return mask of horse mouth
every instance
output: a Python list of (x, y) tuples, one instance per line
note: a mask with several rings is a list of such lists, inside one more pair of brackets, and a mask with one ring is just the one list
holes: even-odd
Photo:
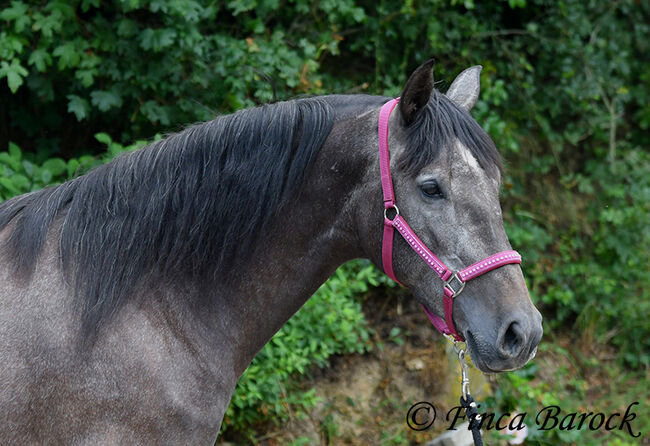
[(471, 331), (467, 330), (467, 331), (463, 333), (465, 340), (468, 352), (472, 362), (479, 370), (485, 373), (497, 373), (504, 370), (496, 370), (489, 367), (480, 354), (477, 344)]
[(468, 353), (474, 366), (484, 373), (493, 374), (512, 371), (520, 369), (526, 365), (530, 361), (535, 357), (538, 349), (537, 345), (532, 349), (526, 359), (520, 363), (513, 366), (503, 364), (495, 367), (493, 363), (498, 363), (502, 361), (490, 361), (490, 355), (483, 353), (484, 350), (476, 340), (471, 331), (467, 330), (463, 334), (466, 344)]

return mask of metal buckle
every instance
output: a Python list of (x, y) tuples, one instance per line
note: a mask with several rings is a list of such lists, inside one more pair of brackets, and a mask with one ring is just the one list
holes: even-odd
[(459, 348), (457, 344), (458, 343), (454, 343), (454, 350), (456, 351), (461, 368), (461, 392), (466, 401), (471, 392), (469, 387), (470, 383), (468, 372), (468, 366), (465, 360), (466, 352), (465, 348)]
[[(392, 206), (384, 209), (384, 218), (389, 220), (392, 221), (400, 215), (400, 213), (398, 208), (394, 203)], [(387, 211), (391, 209), (394, 209), (396, 214), (395, 215), (393, 218), (394, 219), (389, 219), (387, 215)]]
[[(444, 283), (443, 288), (448, 288), (452, 293), (452, 298), (456, 298), (463, 290), (465, 286), (466, 282), (464, 282), (458, 275), (458, 271), (451, 276)], [(460, 288), (456, 291), (452, 286), (452, 282), (454, 279), (460, 284)]]

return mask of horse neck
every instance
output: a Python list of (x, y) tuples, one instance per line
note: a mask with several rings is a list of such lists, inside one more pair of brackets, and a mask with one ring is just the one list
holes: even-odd
[[(220, 297), (220, 301), (229, 311), (216, 311), (217, 325), (228, 331), (227, 342), (235, 343), (234, 359), (237, 374), (242, 373), (259, 350), (308, 299), (329, 276), (344, 262), (363, 255), (354, 226), (354, 207), (360, 193), (359, 187), (372, 160), (370, 155), (374, 134), (369, 131), (359, 132), (359, 124), (373, 130), (372, 116), (338, 121), (321, 150), (299, 194), (282, 207), (254, 251), (246, 267), (241, 270), (241, 279), (234, 289)], [(359, 133), (368, 135), (369, 142), (360, 141)]]

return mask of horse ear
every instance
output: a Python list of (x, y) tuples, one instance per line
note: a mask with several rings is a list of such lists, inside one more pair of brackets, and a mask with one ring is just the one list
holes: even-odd
[(434, 85), (432, 66), (435, 60), (431, 59), (425, 62), (412, 73), (405, 86), (399, 102), (399, 110), (403, 118), (406, 125), (411, 124), (414, 120), (418, 113), (429, 101)]
[(480, 92), (480, 73), (482, 69), (482, 66), (478, 65), (469, 68), (460, 73), (453, 82), (446, 93), (446, 96), (462, 108), (468, 111), (470, 111), (476, 103)]

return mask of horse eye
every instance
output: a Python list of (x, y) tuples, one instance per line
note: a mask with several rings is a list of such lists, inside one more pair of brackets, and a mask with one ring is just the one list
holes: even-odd
[(420, 185), (420, 189), (425, 196), (431, 198), (443, 198), (443, 194), (441, 189), (437, 181), (428, 181)]

